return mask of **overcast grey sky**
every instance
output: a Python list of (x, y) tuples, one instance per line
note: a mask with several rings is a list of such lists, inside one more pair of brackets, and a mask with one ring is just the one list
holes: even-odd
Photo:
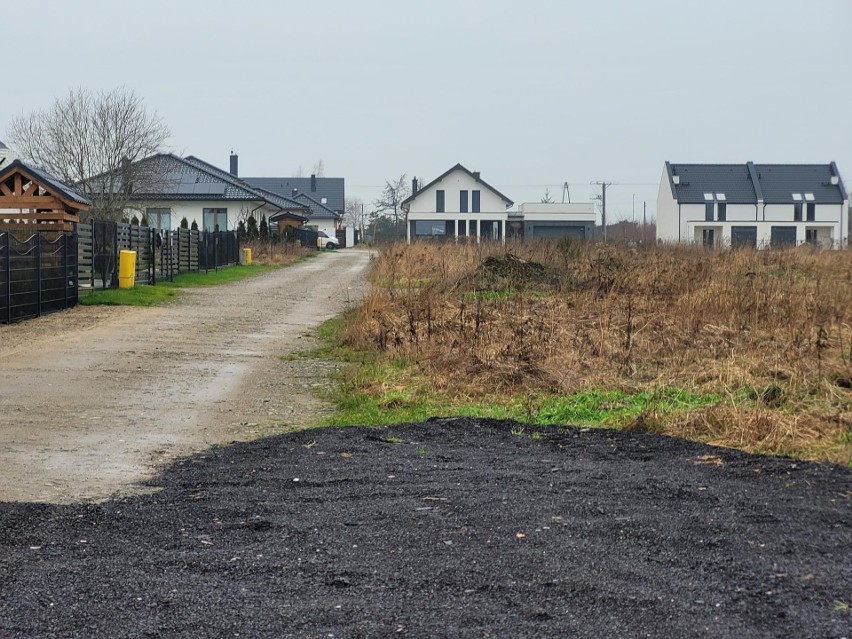
[(428, 181), (459, 161), (518, 203), (539, 200), (547, 187), (558, 202), (564, 181), (570, 182), (572, 201), (588, 201), (595, 191), (589, 181), (614, 181), (608, 195), (610, 216), (630, 218), (634, 193), (653, 213), (663, 162), (837, 162), (847, 185), (852, 187), (852, 1), (848, 0), (522, 0), (343, 1), (189, 0), (118, 2), (111, 0), (32, 0), (3, 5), (0, 37), (5, 73), (0, 95), (0, 140), (12, 116), (49, 106), (54, 98), (77, 86), (106, 90), (122, 84), (135, 89), (171, 126), (173, 152), (196, 155), (226, 169), (231, 148), (239, 154), (241, 176), (285, 176), (322, 158), (329, 176), (345, 176), (348, 195), (372, 201), (384, 180), (405, 172)]

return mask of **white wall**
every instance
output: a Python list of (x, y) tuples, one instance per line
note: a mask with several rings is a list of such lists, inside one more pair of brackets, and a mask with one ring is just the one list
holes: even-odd
[(262, 213), (267, 212), (267, 218), (270, 213), (261, 208), (257, 208), (262, 203), (254, 201), (229, 200), (225, 201), (167, 201), (141, 204), (135, 209), (127, 209), (128, 218), (135, 214), (140, 219), (147, 208), (171, 208), (171, 229), (178, 229), (182, 218), (186, 217), (190, 228), (194, 220), (197, 224), (199, 229), (203, 231), (203, 209), (208, 208), (227, 209), (227, 228), (220, 228), (220, 230), (235, 230), (242, 212), (253, 212), (259, 223)]
[(552, 203), (531, 202), (519, 204), (518, 211), (525, 221), (559, 221), (585, 223), (595, 223), (596, 219), (595, 207), (593, 203)]
[(310, 220), (304, 225), (307, 229), (324, 231), (329, 237), (336, 237), (336, 228), (333, 220), (329, 219), (324, 219)]
[(663, 242), (677, 242), (680, 240), (678, 232), (678, 206), (672, 194), (667, 172), (664, 166), (657, 197), (657, 211), (656, 230), (657, 240)]
[(413, 214), (426, 213), (434, 213), (436, 209), (436, 192), (443, 189), (445, 193), (445, 213), (460, 213), (460, 200), (459, 191), (468, 190), (468, 212), (472, 211), (472, 191), (480, 190), (480, 212), (500, 213), (506, 214), (507, 205), (505, 201), (464, 171), (458, 169), (447, 175), (444, 179), (427, 189), (421, 190), (409, 204), (409, 213)]

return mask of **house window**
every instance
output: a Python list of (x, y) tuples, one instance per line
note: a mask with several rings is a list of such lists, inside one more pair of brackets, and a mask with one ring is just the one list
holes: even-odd
[(445, 212), (445, 190), (436, 190), (436, 212), (442, 213)]
[(806, 211), (807, 221), (815, 221), (815, 203), (809, 201), (806, 205)]
[(802, 202), (794, 203), (793, 213), (794, 221), (798, 222), (802, 221)]
[(726, 206), (727, 206), (725, 202), (719, 202), (717, 205), (717, 216), (718, 221), (726, 221)]
[(817, 229), (806, 229), (805, 234), (805, 238), (806, 242), (814, 245), (818, 245), (818, 236)]
[(459, 211), (463, 213), (468, 212), (468, 190), (461, 190), (460, 192)]
[(472, 190), (472, 212), (476, 213), (480, 212), (480, 190)]
[(146, 208), (146, 215), (149, 227), (165, 230), (171, 230), (171, 208)]
[(713, 201), (709, 201), (705, 203), (705, 221), (714, 221), (714, 209), (715, 205)]
[(203, 230), (208, 231), (227, 231), (227, 208), (203, 208)]
[(715, 246), (715, 238), (714, 229), (703, 229), (702, 236), (702, 240), (703, 246), (707, 247), (711, 247)]
[(322, 205), (323, 204), (327, 204), (328, 200), (327, 197), (322, 197), (320, 201)]

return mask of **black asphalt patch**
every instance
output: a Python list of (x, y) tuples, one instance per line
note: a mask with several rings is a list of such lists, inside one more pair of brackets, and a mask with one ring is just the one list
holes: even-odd
[(508, 422), (458, 419), (378, 429), (346, 428), (315, 430), (216, 449), (177, 463), (156, 480), (162, 492), (94, 505), (0, 504), (0, 637), (603, 637), (839, 637), (852, 635), (851, 469), (750, 455), (660, 436), (601, 430), (540, 429)]

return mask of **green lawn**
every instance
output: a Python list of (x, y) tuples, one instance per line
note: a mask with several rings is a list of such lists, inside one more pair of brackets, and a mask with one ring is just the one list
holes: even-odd
[(562, 394), (497, 394), (485, 397), (469, 397), (454, 395), (439, 389), (413, 365), (375, 353), (359, 352), (344, 346), (337, 336), (342, 320), (338, 318), (324, 323), (316, 332), (322, 345), (303, 356), (334, 360), (347, 363), (338, 375), (336, 388), (330, 399), (336, 404), (337, 412), (326, 421), (325, 425), (388, 425), (397, 423), (421, 421), (430, 417), (458, 416), (512, 419), (544, 426), (562, 424), (618, 428), (630, 423), (646, 411), (663, 416), (721, 403), (724, 398), (715, 394), (698, 395), (679, 388), (665, 387), (652, 392), (628, 393), (611, 390), (593, 390), (566, 395)]
[(139, 284), (132, 289), (111, 289), (94, 291), (80, 298), (80, 303), (86, 305), (119, 305), (152, 306), (175, 299), (179, 293), (179, 289), (214, 286), (238, 281), (272, 271), (281, 267), (256, 265), (250, 266), (235, 265), (221, 268), (217, 271), (187, 273), (175, 276), (174, 281), (159, 280), (155, 286)]

